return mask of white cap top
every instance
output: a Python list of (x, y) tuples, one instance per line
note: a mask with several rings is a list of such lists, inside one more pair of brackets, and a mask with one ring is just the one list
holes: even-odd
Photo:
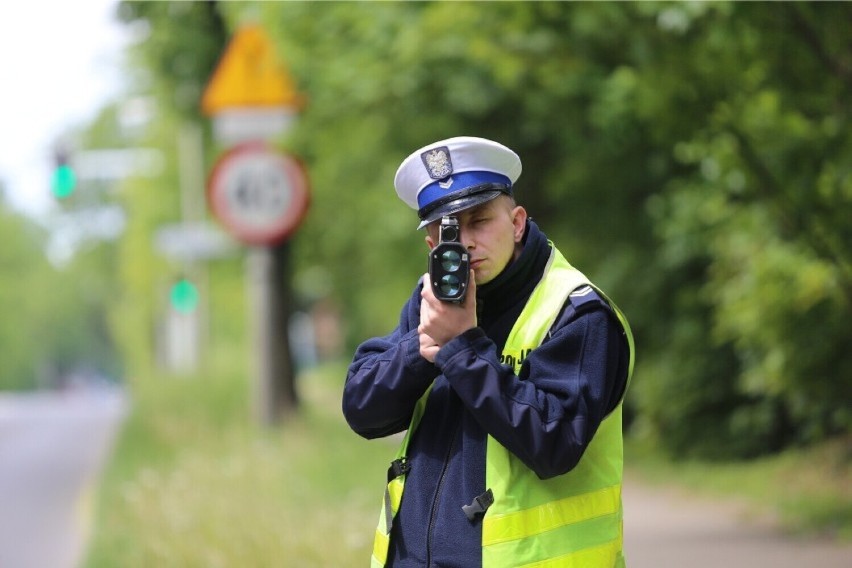
[(511, 194), (513, 185), (522, 171), (520, 157), (510, 149), (494, 141), (475, 137), (455, 137), (430, 144), (414, 152), (406, 158), (398, 168), (394, 182), (397, 194), (408, 205), (417, 211), (422, 221), (421, 227), (445, 215), (452, 214), (492, 199), (501, 193)]

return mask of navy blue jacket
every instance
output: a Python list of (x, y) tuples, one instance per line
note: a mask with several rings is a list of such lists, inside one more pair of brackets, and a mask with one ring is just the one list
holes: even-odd
[(528, 355), (518, 376), (500, 361), (500, 352), (529, 295), (542, 276), (551, 248), (544, 235), (531, 220), (526, 228), (523, 253), (493, 281), (477, 288), (478, 325), (442, 346), (433, 365), (420, 356), (418, 334), (421, 282), (403, 308), (397, 328), (388, 336), (370, 339), (359, 346), (350, 365), (343, 395), (343, 412), (351, 428), (364, 438), (377, 438), (404, 431), (409, 425), (416, 402), (434, 380), (434, 384), (421, 422), (410, 441), (408, 455), (412, 467), (407, 477), (403, 499), (391, 533), (388, 565), (396, 568), (433, 566), (470, 568), (481, 564), (481, 516), (470, 522), (462, 509), (485, 491), (485, 455), (487, 434), (492, 435), (543, 479), (569, 472), (576, 465), (606, 414), (616, 406), (626, 386), (628, 350), (620, 325), (607, 304), (595, 293), (570, 298), (543, 344)]

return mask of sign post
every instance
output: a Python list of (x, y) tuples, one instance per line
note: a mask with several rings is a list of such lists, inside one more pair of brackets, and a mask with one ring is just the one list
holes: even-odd
[(288, 240), (305, 216), (309, 203), (307, 176), (299, 161), (272, 148), (269, 142), (286, 134), (303, 102), (293, 85), (293, 81), (276, 57), (274, 45), (259, 26), (249, 25), (237, 30), (212, 76), (201, 100), (203, 112), (213, 118), (214, 134), (220, 142), (231, 147), (217, 161), (209, 177), (207, 192), (208, 204), (213, 214), (233, 237), (250, 247), (247, 265), (247, 281), (254, 333), (254, 412), (260, 423), (271, 426), (298, 406), (295, 371), (288, 332), (288, 325), (292, 309)]

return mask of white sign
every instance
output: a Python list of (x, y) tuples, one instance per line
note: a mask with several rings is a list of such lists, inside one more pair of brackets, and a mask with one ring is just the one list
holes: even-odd
[(282, 107), (270, 107), (268, 108), (239, 108), (223, 110), (216, 114), (212, 119), (214, 136), (220, 143), (229, 146), (249, 141), (264, 140), (272, 140), (281, 137), (290, 130), (296, 119), (295, 113), (290, 109)]
[(132, 176), (136, 176), (152, 178), (161, 175), (164, 165), (164, 159), (160, 150), (145, 148), (131, 148), (127, 149), (104, 149), (83, 151), (71, 157), (75, 172), (80, 180), (102, 180), (106, 181), (122, 179)]
[(156, 231), (154, 239), (155, 245), (159, 251), (168, 257), (178, 260), (188, 261), (213, 259), (223, 257), (235, 251), (238, 244), (229, 236), (216, 227), (203, 222), (185, 222), (161, 227)]
[(298, 227), (308, 209), (309, 197), (307, 177), (301, 164), (293, 158), (276, 151), (263, 142), (254, 142), (240, 145), (227, 152), (215, 165), (208, 184), (208, 200), (213, 213), (236, 238), (248, 244), (274, 244), (285, 239)]

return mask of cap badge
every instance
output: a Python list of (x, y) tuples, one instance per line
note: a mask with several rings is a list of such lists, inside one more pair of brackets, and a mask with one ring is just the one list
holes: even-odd
[(422, 160), (431, 178), (437, 180), (446, 178), (453, 173), (453, 169), (449, 151), (447, 147), (438, 147), (421, 154)]

